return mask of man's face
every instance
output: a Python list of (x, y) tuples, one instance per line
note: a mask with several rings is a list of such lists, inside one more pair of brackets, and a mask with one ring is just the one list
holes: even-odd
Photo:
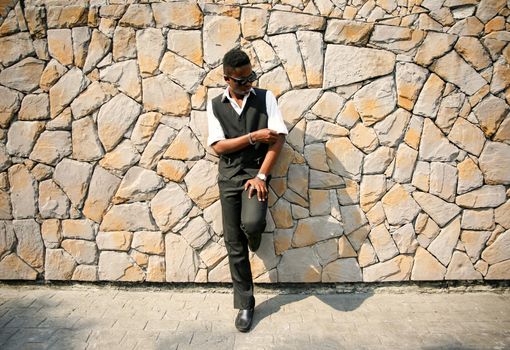
[(241, 97), (247, 95), (250, 91), (252, 87), (252, 82), (248, 81), (243, 85), (239, 83), (236, 79), (241, 80), (245, 80), (252, 75), (252, 68), (251, 63), (243, 66), (235, 68), (229, 68), (225, 73), (225, 80), (230, 87), (230, 91), (234, 93), (236, 96)]

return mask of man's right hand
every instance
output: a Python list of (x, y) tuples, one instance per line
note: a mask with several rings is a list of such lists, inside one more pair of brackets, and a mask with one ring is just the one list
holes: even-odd
[(272, 144), (276, 142), (278, 138), (278, 134), (276, 131), (266, 128), (265, 129), (261, 129), (253, 132), (251, 133), (252, 139), (255, 142), (260, 142), (268, 144)]

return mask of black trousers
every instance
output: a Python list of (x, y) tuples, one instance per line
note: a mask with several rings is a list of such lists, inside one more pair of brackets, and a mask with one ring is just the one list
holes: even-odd
[(234, 308), (239, 309), (247, 309), (255, 307), (255, 300), (253, 294), (253, 282), (249, 258), (248, 237), (256, 235), (261, 235), (265, 228), (266, 223), (267, 201), (258, 201), (256, 194), (250, 200), (248, 197), (248, 191), (244, 191), (244, 185), (248, 179), (254, 177), (246, 172), (242, 172), (229, 179), (220, 174), (218, 183), (220, 191), (220, 198), (222, 209), (224, 239), (228, 255), (230, 269), (234, 292)]

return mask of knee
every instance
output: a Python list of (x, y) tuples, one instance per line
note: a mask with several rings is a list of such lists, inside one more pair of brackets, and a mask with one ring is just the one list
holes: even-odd
[(265, 228), (266, 224), (266, 220), (260, 220), (246, 219), (248, 220), (244, 220), (241, 224), (241, 226), (243, 230), (248, 236), (250, 235), (259, 234), (263, 232)]

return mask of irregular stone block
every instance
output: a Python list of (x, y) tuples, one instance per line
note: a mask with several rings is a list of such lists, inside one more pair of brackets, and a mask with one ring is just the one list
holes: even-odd
[[(311, 245), (317, 242), (340, 236), (343, 232), (343, 229), (341, 225), (337, 220), (330, 216), (323, 216), (317, 217), (306, 218), (298, 221), (297, 227), (293, 238), (292, 239), (292, 247), (302, 247)], [(321, 227), (321, 230), (314, 230), (314, 227)]]
[(454, 217), (459, 213), (461, 209), (455, 204), (446, 202), (439, 198), (430, 194), (417, 191), (413, 193), (414, 200), (415, 199), (421, 207), (438, 225), (442, 227), (445, 225)]
[(508, 115), (509, 109), (508, 105), (501, 99), (492, 95), (489, 95), (476, 106), (473, 111), (477, 118), (480, 124), (481, 129), (482, 129), (488, 138), (494, 134), (501, 123)]
[(392, 237), (396, 244), (400, 253), (404, 254), (408, 253), (411, 254), (415, 253), (418, 246), (419, 246), (412, 223), (410, 223), (403, 226), (391, 233)]
[(241, 15), (241, 26), (243, 37), (246, 39), (253, 39), (262, 38), (265, 34), (269, 12), (265, 9), (251, 8), (243, 8)]
[[(28, 120), (26, 121), (50, 119), (49, 106), (49, 99), (47, 94), (35, 94), (33, 95), (27, 95), (22, 101), (18, 116), (18, 120)], [(5, 96), (8, 98), (10, 96)]]
[(115, 29), (113, 37), (113, 45), (112, 52), (114, 61), (118, 62), (130, 59), (136, 58), (137, 54), (136, 41), (136, 32), (133, 28), (117, 26)]
[(165, 50), (165, 40), (161, 32), (161, 30), (153, 28), (149, 28), (137, 32), (137, 36), (136, 43), (138, 55), (138, 63), (141, 73), (153, 74), (158, 67)]
[[(26, 57), (30, 56), (35, 53), (32, 40), (29, 33), (22, 32), (13, 35), (7, 36), (0, 38), (0, 46), (2, 47), (2, 51), (0, 54), (0, 63), (5, 67), (17, 62)], [(1, 17), (5, 18), (4, 16)]]
[(121, 182), (119, 187), (112, 202), (116, 204), (127, 202), (137, 202), (151, 200), (159, 189), (164, 186), (164, 180), (153, 171), (136, 166), (129, 169)]
[(467, 208), (497, 207), (505, 202), (506, 198), (505, 187), (501, 185), (486, 185), (480, 188), (456, 197), (456, 204), (462, 207)]
[(132, 248), (144, 253), (151, 254), (164, 254), (164, 242), (163, 235), (161, 231), (139, 231), (134, 233), (131, 245)]
[(220, 63), (225, 53), (239, 42), (240, 34), (240, 26), (238, 21), (234, 18), (222, 16), (206, 16), (204, 21), (203, 30), (203, 39), (204, 61), (211, 66), (215, 66)]
[(45, 64), (43, 61), (30, 57), (29, 57), (5, 69), (0, 72), (0, 83), (6, 87), (20, 91), (25, 93), (29, 93), (35, 90), (39, 87), (39, 83), (41, 79)]
[(20, 108), (21, 102), (24, 96), (19, 92), (15, 91), (2, 86), (0, 86), (0, 127), (7, 128), (15, 113), (17, 113)]
[(393, 174), (393, 179), (397, 182), (402, 183), (406, 183), (410, 182), (413, 174), (413, 170), (415, 167), (416, 160), (418, 155), (417, 151), (409, 147), (405, 144), (400, 144), (397, 151), (395, 161), (395, 168)]
[(468, 256), (464, 253), (459, 251), (454, 251), (453, 255), (449, 265), (445, 276), (445, 280), (462, 280), (483, 279), (481, 272), (476, 271)]
[(94, 121), (91, 117), (87, 117), (74, 122), (72, 123), (72, 146), (73, 158), (82, 161), (92, 161), (100, 159), (104, 155), (104, 151), (100, 142), (98, 136)]
[(151, 212), (161, 231), (166, 232), (172, 228), (191, 210), (192, 202), (184, 190), (175, 183), (169, 183), (166, 187), (159, 191), (154, 197), (151, 202)]
[(217, 180), (218, 172), (216, 164), (203, 159), (197, 162), (190, 170), (184, 179), (188, 190), (189, 197), (202, 209), (207, 207), (219, 198), (219, 190), (217, 184)]
[(320, 87), (323, 81), (324, 51), (323, 35), (321, 33), (309, 31), (298, 31), (296, 34), (299, 47), (303, 60), (306, 75), (307, 85), (309, 87)]
[(86, 88), (89, 83), (88, 79), (83, 75), (82, 71), (77, 68), (72, 68), (54, 85), (49, 89), (50, 105), (50, 110), (52, 119), (56, 117), (60, 113)]
[(44, 122), (43, 122), (14, 121), (9, 129), (7, 136), (6, 150), (10, 155), (22, 157), (28, 157), (36, 141), (38, 136), (44, 128)]
[(299, 30), (322, 30), (325, 26), (326, 23), (325, 18), (318, 16), (313, 16), (308, 14), (294, 13), (283, 11), (276, 11), (271, 11), (267, 32), (268, 35), (278, 34), (298, 31)]
[(53, 179), (67, 195), (75, 207), (78, 208), (82, 206), (92, 172), (93, 168), (91, 164), (84, 162), (80, 162), (65, 158), (55, 168)]
[(471, 190), (482, 186), (484, 178), (482, 173), (476, 164), (468, 156), (466, 159), (457, 165), (458, 175), (457, 194), (462, 194), (467, 192)]
[(510, 272), (510, 260), (508, 260), (490, 266), (486, 275), (485, 274), (485, 279), (488, 280), (506, 280), (508, 279), (510, 275), (509, 270)]
[(437, 75), (431, 74), (425, 83), (421, 91), (415, 106), (414, 105), (413, 113), (426, 117), (435, 118), (439, 108), (443, 90), (445, 86), (444, 81), (440, 79)]
[[(350, 46), (340, 45), (331, 45), (327, 45), (325, 56), (324, 77), (323, 86), (325, 89), (337, 86), (346, 85), (391, 73), (395, 65), (395, 55), (389, 52), (367, 48), (358, 48)], [(351, 62), (347, 65), (343, 62)]]
[(8, 173), (9, 179), (12, 209), (12, 216), (16, 219), (21, 219), (35, 217), (37, 210), (36, 203), (37, 199), (36, 195), (37, 191), (37, 185), (35, 180), (31, 174), (25, 166), (21, 164), (16, 164), (9, 168)]
[(141, 106), (124, 94), (118, 94), (108, 102), (101, 107), (97, 119), (98, 132), (100, 140), (107, 151), (111, 151), (119, 142), (125, 133), (135, 121), (141, 111)]
[(100, 160), (99, 164), (106, 169), (109, 169), (114, 171), (121, 175), (128, 170), (131, 166), (135, 164), (139, 161), (141, 156), (137, 151), (133, 144), (130, 140), (124, 140), (116, 147), (110, 152), (105, 154), (103, 158)]
[(97, 247), (101, 250), (114, 250), (127, 251), (130, 249), (133, 236), (133, 232), (123, 231), (101, 232), (98, 233), (96, 239)]
[(39, 137), (30, 155), (30, 159), (50, 165), (56, 165), (61, 160), (72, 153), (71, 133), (67, 131), (44, 131)]
[(51, 180), (47, 180), (40, 183), (39, 188), (39, 198), (38, 202), (39, 206), (39, 211), (42, 218), (57, 218), (61, 219), (68, 218), (68, 213), (70, 205), (70, 201), (61, 189)]
[(391, 112), (393, 111), (396, 105), (396, 93), (393, 77), (386, 77), (378, 79), (371, 83), (365, 86), (356, 93), (353, 100), (356, 108), (366, 126), (369, 126), (383, 119)]
[(83, 67), (83, 73), (87, 74), (92, 71), (101, 60), (107, 55), (110, 50), (111, 44), (111, 39), (109, 38), (99, 30), (93, 30), (92, 35), (88, 49), (88, 53)]
[(383, 207), (389, 223), (392, 225), (399, 225), (408, 223), (412, 221), (420, 211), (420, 208), (416, 202), (404, 188), (403, 186), (397, 183), (386, 193), (382, 199)]
[(340, 208), (342, 219), (343, 217), (343, 224), (344, 232), (347, 236), (352, 232), (358, 229), (367, 223), (367, 220), (365, 215), (361, 209), (359, 205), (342, 205)]
[(150, 212), (149, 206), (145, 203), (135, 202), (137, 203), (114, 205), (107, 211), (103, 218), (100, 228), (103, 231), (139, 231), (143, 230), (154, 231), (158, 229), (153, 222)]
[(119, 90), (138, 102), (141, 102), (141, 81), (137, 64), (135, 60), (129, 60), (113, 64), (100, 71), (100, 79), (103, 81), (110, 82), (120, 89)]
[(192, 93), (196, 91), (207, 73), (203, 69), (187, 60), (171, 52), (166, 52), (164, 55), (159, 67), (161, 71), (165, 73), (174, 81), (183, 87), (187, 92)]
[(432, 162), (430, 166), (430, 188), (429, 193), (438, 196), (447, 201), (453, 202), (456, 193), (455, 191), (457, 183), (457, 169), (450, 165), (444, 163), (436, 162)]
[(391, 162), (393, 160), (395, 152), (393, 148), (382, 146), (371, 153), (365, 156), (363, 164), (363, 174), (374, 174), (383, 173)]
[(43, 91), (49, 91), (52, 86), (68, 71), (66, 67), (61, 64), (56, 60), (52, 59), (46, 66), (43, 71), (41, 77), (40, 75), (40, 80), (39, 85)]
[(426, 33), (425, 31), (419, 30), (414, 30), (410, 28), (401, 27), (386, 25), (375, 25), (373, 32), (370, 38), (369, 44), (397, 53), (406, 53), (410, 55), (414, 54), (415, 50), (422, 41)]
[(510, 147), (509, 145), (497, 142), (487, 142), (479, 159), (479, 165), (483, 173), (485, 180), (488, 184), (510, 184), (510, 176), (508, 171), (510, 164)]
[(482, 150), (485, 142), (485, 137), (482, 131), (474, 125), (467, 121), (463, 118), (458, 118), (453, 126), (453, 127), (448, 136), (448, 139), (466, 151), (478, 156)]
[(98, 269), (99, 276), (99, 280), (120, 281), (143, 281), (145, 273), (141, 269), (126, 252), (102, 251), (99, 257), (99, 271)]
[(411, 280), (442, 280), (446, 273), (446, 268), (431, 254), (425, 249), (421, 247), (418, 247), (415, 255), (411, 278)]
[(184, 126), (175, 137), (172, 142), (163, 155), (164, 158), (168, 158), (180, 160), (197, 160), (203, 157), (205, 153), (204, 149), (198, 140), (192, 132), (190, 128)]
[(415, 57), (415, 62), (423, 66), (427, 66), (431, 64), (435, 59), (442, 56), (452, 48), (454, 44), (456, 39), (454, 35), (447, 34), (430, 31), (422, 44), (418, 50)]
[(357, 180), (359, 180), (361, 175), (361, 168), (364, 156), (362, 152), (352, 145), (348, 138), (344, 137), (340, 137), (329, 140), (326, 144), (326, 151), (328, 159), (328, 164), (332, 172), (339, 175)]
[(447, 266), (450, 262), (452, 255), (454, 249), (460, 236), (460, 216), (458, 216), (447, 225), (443, 228), (439, 234), (431, 243), (428, 247), (428, 251), (434, 255), (444, 266)]
[(363, 46), (367, 44), (371, 33), (374, 27), (373, 23), (364, 23), (355, 21), (335, 19), (328, 19), (325, 35), (325, 41), (337, 44)]
[(175, 130), (165, 125), (160, 125), (151, 140), (148, 144), (144, 151), (140, 160), (140, 165), (149, 169), (153, 169), (159, 161), (170, 144), (175, 138), (177, 134)]
[(0, 279), (5, 280), (36, 280), (38, 274), (36, 270), (31, 267), (14, 253), (12, 253), (5, 256), (0, 262)]
[(189, 95), (178, 85), (173, 82), (163, 74), (157, 75), (159, 76), (143, 79), (142, 83), (144, 95), (143, 98), (144, 108), (149, 111), (157, 111), (166, 114), (181, 116), (187, 116), (191, 109), (191, 105)]
[(433, 63), (431, 67), (431, 70), (445, 80), (458, 86), (462, 91), (468, 95), (472, 95), (485, 85), (487, 83), (484, 78), (480, 75), (458, 55), (455, 51), (451, 51), (451, 52), (440, 58)]
[(188, 243), (191, 247), (197, 250), (201, 249), (209, 240), (211, 236), (207, 222), (200, 216), (199, 216), (189, 221), (189, 223), (184, 228), (180, 230), (181, 235)]
[(332, 262), (325, 266), (322, 273), (322, 282), (326, 283), (337, 282), (358, 282), (362, 281), (362, 274), (360, 266), (355, 258), (347, 258), (345, 259), (339, 259)]
[[(167, 233), (165, 236), (165, 250), (166, 272), (166, 282), (191, 282), (195, 280), (195, 277), (198, 271), (199, 259), (198, 255), (181, 236), (171, 233)], [(217, 273), (213, 274), (214, 270), (209, 273), (209, 281), (217, 280), (219, 278), (214, 278)], [(223, 259), (226, 260), (226, 267), (228, 270), (228, 259)]]
[(197, 30), (169, 30), (167, 36), (167, 49), (188, 60), (199, 66), (202, 66), (203, 60), (202, 39), (202, 35), (201, 31)]
[(363, 281), (366, 282), (399, 281), (410, 280), (414, 258), (406, 255), (399, 255), (387, 261), (369, 266), (363, 269)]
[(427, 70), (415, 64), (399, 62), (396, 67), (396, 74), (397, 102), (398, 106), (410, 111), (412, 110), (425, 81), (427, 76)]
[(98, 250), (95, 242), (92, 242), (83, 240), (65, 239), (61, 244), (63, 249), (71, 255), (78, 264), (93, 264), (96, 262)]
[(152, 10), (150, 4), (130, 4), (128, 8), (122, 18), (120, 19), (119, 24), (120, 25), (128, 26), (136, 28), (145, 28), (149, 27), (154, 26), (154, 22)]
[(164, 27), (188, 29), (199, 28), (202, 26), (203, 16), (201, 9), (196, 3), (189, 2), (172, 2), (170, 3), (153, 3), (152, 6), (156, 27), (160, 28)]
[(424, 122), (422, 137), (419, 150), (419, 159), (429, 161), (452, 161), (457, 157), (459, 150), (453, 145), (447, 139), (430, 119), (426, 118)]
[(278, 270), (278, 278), (279, 282), (321, 282), (321, 267), (314, 253), (312, 248), (308, 247), (288, 250), (283, 253), (282, 258), (277, 268)]
[(465, 95), (461, 93), (454, 93), (456, 94), (451, 94), (442, 99), (437, 115), (435, 123), (444, 133), (449, 133), (452, 127), (457, 119), (464, 119), (458, 117), (465, 102)]
[(44, 254), (44, 245), (41, 236), (39, 224), (34, 219), (27, 219), (23, 220), (12, 220), (12, 226), (17, 240), (16, 251), (17, 255), (33, 268), (40, 268), (43, 266)]
[(57, 60), (63, 65), (69, 65), (73, 64), (74, 58), (72, 46), (73, 46), (72, 39), (72, 33), (70, 29), (51, 29), (47, 31), (48, 49), (50, 55)]
[(364, 212), (368, 212), (382, 197), (386, 191), (386, 177), (383, 175), (364, 175), (361, 182), (360, 189), (360, 203), (362, 208)]
[(288, 33), (290, 34), (283, 34), (270, 37), (271, 43), (283, 65), (293, 88), (295, 89), (306, 86), (307, 83), (306, 78), (305, 69), (302, 57), (300, 53), (298, 43), (295, 34)]

